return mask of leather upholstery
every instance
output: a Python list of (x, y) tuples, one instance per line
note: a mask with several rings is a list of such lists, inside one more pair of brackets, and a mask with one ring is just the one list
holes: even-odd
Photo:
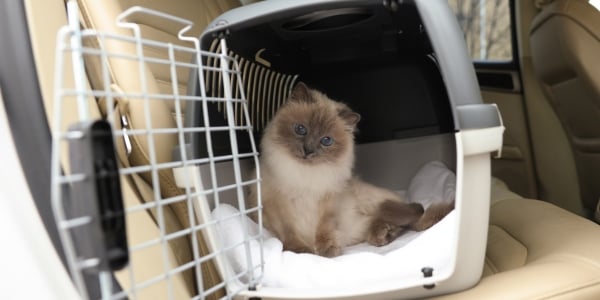
[(590, 216), (595, 209), (600, 197), (600, 110), (600, 68), (598, 62), (598, 53), (600, 53), (600, 12), (585, 0), (557, 0), (543, 6), (531, 25), (530, 39), (534, 69), (544, 92), (554, 109), (567, 133), (572, 147), (579, 179), (579, 186), (584, 207)]
[(600, 226), (546, 202), (521, 198), (507, 190), (503, 184), (493, 184), (489, 233), (483, 279), (474, 288), (458, 293), (435, 298), (437, 299), (599, 299), (600, 293)]

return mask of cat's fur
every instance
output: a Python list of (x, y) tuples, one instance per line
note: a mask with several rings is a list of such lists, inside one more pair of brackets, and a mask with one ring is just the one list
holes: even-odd
[[(344, 104), (331, 100), (321, 93), (300, 83), (294, 89), (286, 104), (282, 106), (265, 129), (261, 142), (260, 171), (263, 179), (261, 184), (264, 226), (283, 242), (284, 249), (299, 252), (308, 252), (330, 257), (339, 255), (343, 247), (366, 241), (374, 245), (381, 246), (390, 242), (418, 221), (424, 212), (421, 204), (408, 204), (396, 193), (364, 182), (353, 175), (354, 155), (354, 132), (361, 117)], [(333, 137), (333, 142), (329, 147), (320, 143), (323, 137)], [(249, 197), (256, 206), (256, 190), (252, 188)], [(305, 135), (298, 134), (298, 125), (303, 125), (306, 130)]]

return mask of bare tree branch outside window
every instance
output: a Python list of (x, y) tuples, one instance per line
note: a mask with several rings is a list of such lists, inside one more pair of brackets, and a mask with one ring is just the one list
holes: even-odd
[[(472, 59), (479, 61), (512, 61), (512, 55), (509, 4), (509, 0), (448, 0), (450, 6), (455, 13), (458, 21), (465, 35), (466, 45)], [(483, 35), (481, 25), (484, 24)]]

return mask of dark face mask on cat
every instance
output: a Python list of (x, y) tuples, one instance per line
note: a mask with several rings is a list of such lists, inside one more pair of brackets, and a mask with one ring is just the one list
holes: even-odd
[(291, 156), (304, 164), (335, 163), (343, 153), (353, 146), (353, 135), (356, 125), (360, 119), (360, 116), (341, 103), (335, 108), (320, 105), (318, 97), (322, 97), (322, 94), (314, 94), (301, 82), (293, 90), (288, 102), (280, 111), (283, 128), (279, 128), (278, 133), (280, 142), (287, 148)]
[(319, 138), (318, 134), (312, 133), (309, 134), (309, 130), (302, 124), (294, 124), (294, 132), (301, 143), (301, 148), (300, 157), (305, 160), (310, 160), (320, 155), (334, 145), (335, 141), (333, 137), (327, 136), (323, 136)]

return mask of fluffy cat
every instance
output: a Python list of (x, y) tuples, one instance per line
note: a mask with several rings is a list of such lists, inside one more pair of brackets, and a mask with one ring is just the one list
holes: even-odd
[[(283, 242), (284, 249), (296, 252), (313, 253), (324, 256), (333, 257), (339, 255), (344, 247), (364, 242), (379, 246), (387, 244), (418, 222), (423, 214), (423, 207), (419, 204), (406, 203), (398, 194), (362, 181), (353, 175), (354, 155), (354, 132), (360, 116), (344, 104), (332, 100), (323, 94), (300, 83), (294, 88), (286, 104), (281, 107), (265, 129), (261, 142), (261, 157), (260, 161), (263, 214), (263, 226)], [(249, 198), (256, 206), (256, 190), (251, 188)]]

